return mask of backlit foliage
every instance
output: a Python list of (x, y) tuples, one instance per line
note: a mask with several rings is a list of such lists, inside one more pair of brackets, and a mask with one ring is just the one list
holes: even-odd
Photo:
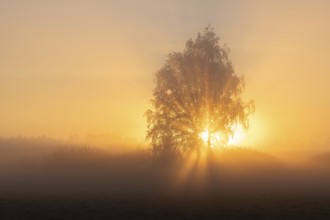
[[(199, 153), (204, 146), (209, 148), (220, 147), (226, 145), (235, 128), (239, 124), (248, 129), (248, 117), (252, 112), (254, 107), (252, 102), (244, 103), (241, 97), (244, 87), (244, 78), (235, 74), (232, 64), (228, 56), (229, 52), (228, 47), (220, 45), (219, 39), (214, 32), (212, 27), (206, 27), (203, 33), (198, 33), (197, 38), (188, 40), (183, 52), (175, 52), (169, 54), (163, 66), (155, 75), (155, 81), (156, 85), (153, 92), (152, 109), (147, 110), (146, 114), (148, 123), (147, 138), (150, 139), (154, 154), (184, 155), (196, 149)], [(216, 140), (211, 140), (212, 135), (218, 138)]]

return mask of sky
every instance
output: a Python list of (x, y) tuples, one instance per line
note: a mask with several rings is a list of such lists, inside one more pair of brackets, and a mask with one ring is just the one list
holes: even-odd
[(140, 142), (145, 140), (146, 118), (142, 116), (149, 107), (152, 94), (154, 73), (163, 65), (168, 53), (183, 50), (186, 41), (210, 24), (223, 42), (231, 48), (230, 56), (236, 73), (244, 76), (247, 84), (244, 96), (245, 100), (255, 100), (256, 111), (251, 119), (250, 128), (246, 135), (246, 144), (261, 145), (267, 142), (287, 140), (326, 142), (330, 140), (330, 89), (329, 85), (330, 81), (330, 1), (303, 1), (213, 0), (204, 1), (192, 0), (178, 0), (156, 1), (152, 0), (110, 1), (101, 0), (87, 1), (64, 0), (52, 1), (33, 0), (29, 1), (0, 0), (0, 137), (45, 135), (57, 138), (65, 138), (71, 135), (80, 135), (106, 133), (115, 133), (124, 137), (133, 138)]

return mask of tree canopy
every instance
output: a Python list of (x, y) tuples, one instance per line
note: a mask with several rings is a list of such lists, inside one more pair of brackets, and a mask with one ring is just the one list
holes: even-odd
[[(235, 127), (239, 124), (247, 129), (249, 125), (248, 119), (254, 108), (252, 101), (246, 103), (241, 99), (245, 84), (243, 76), (239, 76), (235, 73), (231, 62), (229, 58), (229, 48), (225, 45), (221, 45), (220, 41), (212, 27), (208, 26), (202, 33), (198, 33), (196, 39), (190, 39), (186, 42), (185, 49), (181, 52), (174, 52), (169, 54), (163, 66), (155, 74), (155, 81), (156, 85), (153, 91), (152, 108), (146, 111), (147, 121), (148, 124), (146, 137), (151, 141), (152, 149), (155, 154), (183, 155), (196, 150), (199, 152), (203, 146), (214, 147), (221, 147), (226, 145), (229, 138), (233, 134)], [(201, 135), (203, 131), (207, 131), (207, 143), (203, 143)], [(217, 140), (212, 142), (211, 136), (216, 133), (221, 135)]]

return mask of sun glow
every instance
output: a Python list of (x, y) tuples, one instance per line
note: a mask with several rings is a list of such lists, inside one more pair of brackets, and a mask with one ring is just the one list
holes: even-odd
[[(208, 141), (210, 141), (210, 147), (212, 148), (216, 148), (217, 146), (221, 146), (224, 142), (224, 140), (220, 132), (214, 132), (210, 134), (210, 133), (208, 129), (204, 129), (201, 133), (200, 131), (199, 138), (202, 140), (203, 144), (208, 145)], [(242, 126), (238, 125), (235, 129), (233, 135), (231, 136), (229, 136), (229, 138), (227, 141), (226, 146), (234, 146), (241, 145), (244, 141), (246, 137), (245, 131), (244, 130)]]
[(234, 131), (234, 134), (231, 136), (230, 136), (228, 141), (227, 144), (232, 146), (235, 145), (233, 146), (241, 145), (244, 141), (246, 137), (246, 134), (242, 126), (240, 125), (238, 125)]
[(205, 144), (206, 143), (207, 143), (209, 135), (209, 133), (207, 129), (206, 129), (200, 133), (199, 136)]
[(203, 143), (207, 145), (209, 140), (210, 142), (210, 147), (215, 148), (213, 147), (219, 146), (221, 141), (221, 137), (220, 132), (215, 132), (210, 134), (208, 129), (206, 129), (202, 131), (199, 136), (203, 142)]

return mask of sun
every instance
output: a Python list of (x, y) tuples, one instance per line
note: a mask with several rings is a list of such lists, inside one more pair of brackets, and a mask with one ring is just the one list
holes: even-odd
[(243, 144), (243, 143), (246, 138), (246, 134), (244, 128), (240, 125), (238, 125), (235, 129), (233, 135), (229, 137), (228, 143), (227, 144), (231, 146), (237, 146)]
[(211, 148), (215, 148), (216, 146), (220, 146), (221, 141), (221, 137), (220, 132), (215, 132), (210, 134), (209, 130), (207, 129), (205, 129), (201, 132), (200, 132), (199, 136), (205, 145), (207, 145), (210, 138), (210, 146)]
[(209, 135), (209, 133), (207, 129), (203, 130), (202, 132), (200, 132), (199, 136), (205, 144), (207, 143)]
[[(214, 132), (210, 134), (209, 130), (207, 128), (205, 129), (199, 133), (199, 137), (202, 141), (204, 145), (208, 145), (208, 141), (210, 141), (210, 146), (211, 148), (215, 148), (221, 146), (223, 146), (225, 140), (219, 131), (218, 132)], [(233, 135), (229, 136), (229, 138), (225, 144), (225, 146), (237, 146), (243, 144), (244, 141), (246, 137), (245, 131), (242, 126), (238, 125), (234, 130)]]

